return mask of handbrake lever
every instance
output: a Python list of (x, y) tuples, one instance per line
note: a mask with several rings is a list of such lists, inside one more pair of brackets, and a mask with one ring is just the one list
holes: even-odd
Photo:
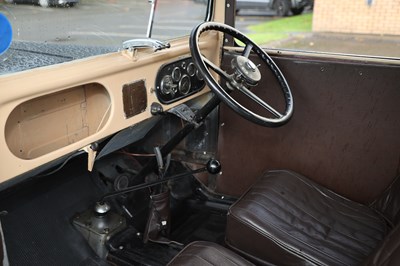
[(191, 175), (203, 172), (208, 172), (211, 174), (217, 174), (221, 172), (221, 165), (219, 161), (215, 159), (211, 159), (207, 162), (206, 166), (198, 169), (164, 178), (165, 179), (145, 183), (133, 186), (117, 191), (106, 194), (98, 201), (98, 205), (102, 205), (106, 204), (105, 199), (132, 192), (137, 190), (162, 184), (171, 180), (175, 180)]

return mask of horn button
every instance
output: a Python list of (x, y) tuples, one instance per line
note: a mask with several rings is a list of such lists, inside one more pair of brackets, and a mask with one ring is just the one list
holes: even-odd
[(233, 59), (232, 58), (231, 64), (232, 68), (235, 72), (235, 80), (240, 83), (244, 82), (248, 85), (253, 86), (257, 85), (261, 78), (261, 74), (258, 68), (251, 60), (246, 57), (242, 56), (238, 56)]

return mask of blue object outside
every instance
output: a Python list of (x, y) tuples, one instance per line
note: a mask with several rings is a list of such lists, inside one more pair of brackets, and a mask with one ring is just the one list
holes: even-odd
[(6, 16), (0, 13), (0, 55), (7, 51), (11, 44), (12, 40), (12, 28), (10, 23)]

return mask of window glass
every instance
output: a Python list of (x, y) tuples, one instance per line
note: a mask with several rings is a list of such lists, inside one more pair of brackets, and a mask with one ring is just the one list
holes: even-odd
[(192, 27), (207, 18), (207, 1), (179, 0), (160, 0), (156, 1), (142, 0), (0, 0), (0, 75), (73, 60), (116, 51), (122, 48), (122, 43), (127, 40), (147, 37), (149, 18), (152, 8), (155, 3), (154, 22), (151, 38), (162, 40), (170, 39), (190, 34)]
[(260, 0), (256, 1), (236, 0), (236, 27), (260, 45), (270, 48), (299, 50), (336, 53), (391, 57), (400, 57), (400, 2), (391, 0), (359, 0), (355, 1), (343, 0), (330, 1), (324, 0), (276, 0), (274, 5), (272, 0)]

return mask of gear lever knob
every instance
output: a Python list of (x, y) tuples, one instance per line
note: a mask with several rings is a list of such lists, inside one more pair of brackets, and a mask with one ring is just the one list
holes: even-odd
[(103, 216), (105, 216), (109, 211), (111, 207), (110, 206), (107, 202), (96, 202), (94, 209), (95, 214), (100, 217)]
[(215, 159), (210, 159), (207, 163), (206, 167), (208, 172), (211, 174), (217, 174), (221, 172), (221, 165), (219, 161)]

